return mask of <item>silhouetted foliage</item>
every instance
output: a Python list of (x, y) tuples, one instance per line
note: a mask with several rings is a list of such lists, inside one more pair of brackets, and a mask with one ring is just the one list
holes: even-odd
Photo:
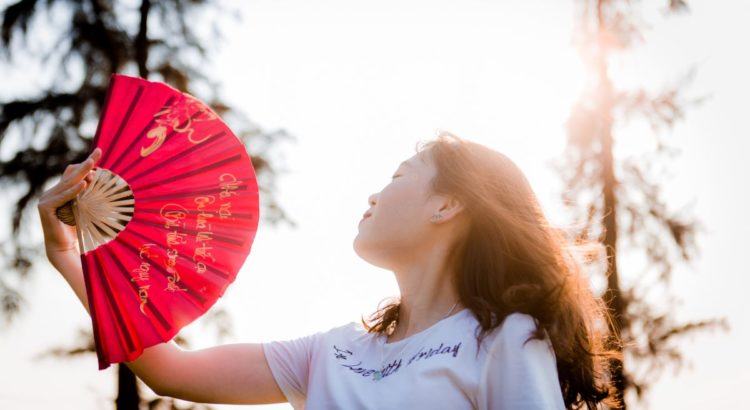
[[(565, 181), (564, 201), (581, 225), (575, 235), (577, 240), (598, 240), (605, 250), (605, 274), (606, 288), (603, 295), (614, 321), (613, 346), (623, 351), (623, 362), (613, 363), (612, 380), (625, 409), (625, 393), (631, 388), (640, 399), (666, 366), (680, 366), (685, 360), (677, 344), (679, 338), (697, 331), (727, 325), (722, 318), (680, 323), (673, 317), (677, 301), (669, 291), (670, 280), (675, 264), (689, 261), (697, 251), (696, 236), (701, 230), (700, 222), (687, 212), (671, 210), (663, 196), (657, 166), (676, 153), (662, 137), (661, 132), (672, 128), (675, 123), (683, 118), (687, 107), (701, 101), (688, 99), (685, 92), (686, 81), (695, 73), (691, 71), (685, 79), (661, 92), (651, 94), (644, 90), (626, 91), (616, 90), (608, 72), (610, 54), (628, 49), (644, 39), (634, 3), (624, 0), (584, 0), (582, 4), (581, 24), (577, 40), (582, 56), (591, 73), (582, 96), (573, 108), (568, 124), (568, 145), (565, 158), (556, 166)], [(652, 127), (656, 152), (636, 158), (616, 159), (614, 146), (618, 124), (635, 119), (645, 120)], [(643, 253), (647, 262), (643, 271), (620, 272), (617, 259), (626, 251)], [(687, 4), (683, 1), (669, 1), (667, 12), (687, 11)], [(622, 239), (627, 240), (627, 246), (622, 246)]]
[[(278, 142), (292, 138), (283, 130), (265, 131), (221, 100), (218, 91), (219, 85), (203, 71), (210, 55), (208, 44), (213, 47), (222, 36), (214, 20), (209, 33), (199, 33), (215, 16), (219, 6), (210, 0), (117, 1), (111, 0), (20, 0), (7, 5), (2, 12), (2, 26), (0, 30), (0, 52), (7, 68), (27, 75), (31, 95), (9, 95), (10, 83), (0, 96), (0, 152), (6, 153), (0, 160), (0, 184), (6, 192), (20, 192), (10, 217), (11, 237), (0, 245), (0, 313), (8, 320), (19, 312), (23, 299), (18, 286), (26, 277), (35, 260), (41, 256), (42, 245), (23, 240), (24, 215), (50, 182), (61, 174), (66, 165), (80, 161), (88, 154), (111, 74), (122, 73), (165, 82), (204, 101), (221, 116), (250, 148), (249, 152), (258, 177), (262, 197), (262, 218), (271, 223), (285, 222), (294, 225), (277, 202), (275, 195), (275, 178), (278, 173), (278, 160), (272, 153)], [(130, 390), (130, 404), (140, 402), (134, 380), (119, 387)], [(129, 377), (126, 366), (121, 366), (121, 378)], [(5, 196), (9, 210), (14, 198)], [(29, 61), (36, 63), (39, 67), (29, 67)]]
[[(31, 97), (10, 99), (4, 94), (0, 103), (0, 150), (12, 153), (10, 158), (0, 160), (0, 186), (21, 188), (22, 193), (14, 207), (11, 221), (12, 237), (0, 249), (4, 274), (26, 274), (39, 250), (39, 246), (18, 241), (23, 215), (48, 182), (59, 176), (66, 165), (83, 159), (87, 155), (111, 74), (125, 73), (168, 83), (205, 101), (230, 124), (251, 148), (251, 159), (259, 176), (264, 220), (274, 223), (282, 221), (293, 224), (276, 200), (274, 194), (277, 163), (271, 152), (280, 140), (292, 138), (283, 130), (264, 131), (221, 101), (216, 90), (220, 87), (201, 71), (201, 63), (209, 58), (208, 51), (193, 32), (197, 15), (215, 6), (209, 1), (177, 0), (154, 2), (144, 0), (136, 11), (130, 4), (108, 0), (49, 0), (45, 2), (26, 0), (7, 5), (2, 15), (1, 49), (6, 64), (19, 72), (28, 67), (14, 65), (14, 58), (21, 56), (37, 60), (44, 69), (55, 68), (47, 86)], [(62, 24), (47, 50), (31, 50), (29, 26), (35, 24), (48, 36), (57, 24), (41, 27), (43, 18)], [(0, 275), (0, 297), (4, 314), (11, 315), (19, 310), (20, 295), (7, 280)], [(220, 39), (220, 33), (215, 29), (211, 37)], [(38, 78), (29, 78), (29, 84), (40, 82)], [(159, 27), (149, 32), (146, 27)]]
[[(180, 401), (170, 398), (157, 397), (147, 400), (141, 399), (140, 386), (132, 372), (130, 372), (127, 366), (118, 366), (118, 397), (116, 403), (116, 408), (121, 409), (139, 408), (137, 404), (143, 402), (150, 409), (207, 410), (213, 409), (210, 405), (190, 403), (179, 404)], [(79, 357), (83, 355), (94, 355), (96, 351), (92, 330), (88, 329), (80, 329), (72, 347), (55, 347), (36, 356), (37, 360), (48, 358), (66, 359)], [(212, 310), (206, 313), (205, 320), (201, 321), (205, 328), (209, 325), (214, 328), (217, 343), (232, 336), (232, 329), (231, 319), (225, 310)], [(190, 341), (179, 333), (173, 340), (182, 348), (190, 349)]]

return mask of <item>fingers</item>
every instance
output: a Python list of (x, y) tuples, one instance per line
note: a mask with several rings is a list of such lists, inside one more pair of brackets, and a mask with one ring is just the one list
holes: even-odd
[(96, 161), (100, 158), (101, 154), (101, 150), (97, 147), (89, 156), (86, 160), (79, 164), (77, 168), (70, 172), (69, 177), (72, 179), (79, 180), (85, 176), (95, 167)]
[(84, 161), (78, 164), (73, 164), (68, 166), (63, 173), (62, 178), (58, 184), (57, 188), (60, 190), (66, 190), (79, 182), (86, 177), (90, 183), (89, 171), (93, 170), (96, 163), (101, 157), (101, 149), (97, 148)]
[(69, 164), (65, 169), (62, 175), (63, 175), (63, 177), (70, 175), (76, 168), (76, 165), (72, 164)]
[(93, 169), (96, 163), (101, 157), (101, 149), (97, 148), (82, 163), (68, 165), (65, 170), (61, 179), (55, 186), (44, 192), (40, 198), (39, 207), (40, 211), (49, 212), (53, 212), (57, 207), (61, 206), (68, 201), (74, 198), (91, 182), (92, 178), (90, 173)]
[(100, 159), (102, 153), (101, 149), (97, 147), (92, 152), (87, 158), (84, 162), (77, 164), (71, 164), (66, 167), (62, 175), (64, 176), (68, 176), (78, 169), (80, 168), (80, 166), (90, 159), (95, 163)]
[(102, 151), (101, 149), (97, 147), (92, 152), (89, 157), (91, 159), (96, 163), (101, 157), (102, 153)]
[(38, 207), (42, 215), (47, 213), (51, 215), (55, 213), (56, 209), (73, 199), (82, 191), (86, 188), (87, 184), (86, 180), (82, 180), (64, 189), (53, 191), (52, 189), (44, 193), (40, 199)]
[(70, 187), (59, 194), (59, 199), (56, 201), (59, 202), (58, 207), (73, 199), (82, 191), (86, 188), (88, 182), (84, 181), (79, 181), (79, 182)]

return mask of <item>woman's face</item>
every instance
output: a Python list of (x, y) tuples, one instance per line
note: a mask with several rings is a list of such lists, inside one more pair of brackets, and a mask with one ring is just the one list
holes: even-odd
[(432, 194), (430, 184), (437, 171), (429, 155), (422, 151), (401, 163), (394, 173), (391, 182), (379, 192), (368, 197), (370, 207), (358, 225), (358, 234), (354, 240), (353, 246), (356, 253), (361, 257), (374, 265), (388, 269), (393, 269), (420, 249), (429, 244), (429, 237), (433, 227), (429, 219), (440, 209), (441, 197)]

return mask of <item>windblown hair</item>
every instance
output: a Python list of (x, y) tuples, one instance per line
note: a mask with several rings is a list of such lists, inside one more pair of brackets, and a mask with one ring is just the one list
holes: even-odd
[[(430, 155), (437, 169), (437, 175), (432, 181), (432, 193), (454, 196), (463, 204), (468, 223), (463, 235), (452, 246), (448, 261), (461, 303), (472, 311), (482, 328), (477, 334), (478, 344), (510, 314), (516, 312), (527, 314), (536, 319), (537, 329), (529, 338), (543, 339), (546, 332), (552, 344), (557, 361), (558, 375), (566, 409), (597, 408), (599, 403), (613, 401), (608, 375), (608, 363), (618, 355), (606, 348), (610, 319), (601, 300), (593, 295), (580, 266), (573, 256), (574, 245), (569, 242), (562, 231), (549, 224), (529, 183), (523, 173), (507, 156), (476, 143), (465, 140), (443, 131), (436, 139), (421, 146), (420, 153)], [(396, 298), (370, 316), (363, 324), (368, 331), (389, 334), (398, 321), (400, 301)]]

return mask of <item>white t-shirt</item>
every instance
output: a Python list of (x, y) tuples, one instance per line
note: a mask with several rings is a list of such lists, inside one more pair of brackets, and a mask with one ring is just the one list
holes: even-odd
[(397, 342), (386, 343), (386, 336), (366, 332), (360, 323), (354, 322), (293, 340), (264, 343), (263, 348), (272, 373), (281, 390), (295, 409), (513, 409), (517, 410), (540, 409), (565, 409), (558, 380), (554, 353), (548, 340), (528, 339), (537, 326), (531, 316), (515, 313), (508, 316), (502, 324), (487, 335), (478, 352), (476, 337), (479, 324), (470, 309), (466, 308), (422, 331)]

